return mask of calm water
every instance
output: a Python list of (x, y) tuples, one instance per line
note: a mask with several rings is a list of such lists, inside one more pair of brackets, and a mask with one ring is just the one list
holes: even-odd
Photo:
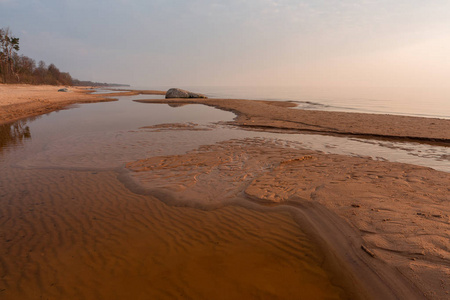
[[(264, 100), (295, 101), (301, 109), (339, 111), (370, 113), (391, 114), (441, 118), (450, 119), (450, 88), (431, 89), (417, 88), (325, 88), (295, 87), (181, 87), (195, 92), (204, 93), (209, 97), (218, 98), (228, 98)], [(156, 87), (136, 87), (136, 89), (151, 89), (166, 90), (171, 87)]]
[[(218, 121), (231, 121), (235, 114), (200, 105), (188, 105), (174, 108), (164, 104), (149, 104), (133, 102), (132, 100), (150, 98), (144, 94), (142, 96), (122, 97), (116, 102), (84, 104), (72, 109), (52, 113), (44, 116), (6, 125), (0, 126), (0, 164), (4, 163), (29, 168), (110, 169), (120, 167), (126, 162), (158, 155), (180, 154), (204, 145), (235, 138), (263, 138), (276, 139), (291, 147), (305, 148), (329, 153), (371, 157), (375, 159), (414, 164), (450, 172), (450, 147), (439, 146), (417, 143), (397, 142), (308, 134), (289, 134), (247, 131), (216, 123)], [(144, 127), (166, 123), (185, 123), (193, 122), (203, 126), (205, 130), (194, 131), (184, 130), (154, 131)]]
[[(310, 299), (339, 299), (346, 294), (333, 273), (323, 267), (324, 255), (301, 229), (287, 210), (257, 207), (229, 206), (209, 211), (167, 205), (151, 196), (134, 194), (120, 180), (119, 175), (126, 162), (158, 155), (180, 154), (202, 145), (233, 138), (249, 137), (254, 134), (215, 123), (220, 120), (231, 121), (235, 116), (231, 113), (200, 105), (190, 105), (175, 107), (138, 103), (131, 100), (143, 97), (120, 97), (120, 101), (79, 105), (69, 109), (0, 126), (0, 274), (0, 299), (179, 299), (257, 298), (274, 295), (287, 299), (297, 298), (301, 295)], [(168, 123), (195, 123), (198, 130), (159, 129), (150, 126)]]

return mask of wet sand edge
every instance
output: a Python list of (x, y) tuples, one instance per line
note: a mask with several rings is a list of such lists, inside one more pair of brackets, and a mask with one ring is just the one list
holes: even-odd
[[(309, 201), (296, 197), (283, 204), (279, 205), (275, 208), (289, 211), (302, 230), (315, 242), (325, 258), (324, 267), (334, 275), (333, 280), (336, 285), (344, 288), (349, 294), (351, 299), (427, 299), (421, 290), (394, 266), (377, 257), (369, 250), (358, 228), (352, 226), (348, 221), (320, 203)], [(139, 183), (132, 177), (133, 171), (129, 170), (122, 170), (118, 178), (128, 189), (137, 194), (146, 195), (151, 195), (171, 206), (181, 206), (192, 207), (205, 210), (213, 210), (219, 207), (231, 205), (248, 207), (259, 211), (274, 208), (261, 205), (265, 200), (258, 198), (254, 199), (244, 193), (240, 196), (217, 205), (205, 205), (180, 201), (178, 193), (166, 188), (149, 188)]]
[(69, 87), (69, 92), (58, 92), (59, 89), (65, 86), (52, 86), (44, 85), (40, 86), (21, 84), (0, 84), (0, 125), (9, 123), (30, 117), (41, 115), (67, 108), (71, 105), (75, 104), (105, 102), (116, 101), (118, 96), (151, 95), (164, 95), (165, 91), (147, 90), (111, 90), (113, 93), (103, 94), (94, 94), (96, 87), (86, 86)]
[(422, 142), (439, 143), (446, 145), (450, 145), (450, 120), (444, 119), (429, 118), (382, 114), (375, 114), (340, 112), (321, 111), (294, 109), (296, 105), (290, 102), (257, 100), (231, 99), (213, 99), (163, 99), (133, 100), (140, 103), (160, 103), (173, 105), (178, 104), (203, 104), (235, 113), (237, 117), (232, 124), (248, 129), (263, 130), (291, 130), (332, 135), (341, 135), (374, 138), (384, 138), (400, 140), (406, 140)]

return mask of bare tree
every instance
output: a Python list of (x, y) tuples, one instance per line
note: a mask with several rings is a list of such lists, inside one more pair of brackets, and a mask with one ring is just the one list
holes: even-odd
[(9, 79), (14, 77), (18, 77), (18, 76), (14, 69), (15, 63), (14, 65), (13, 54), (19, 51), (19, 38), (13, 36), (9, 28), (4, 28), (6, 29), (1, 28), (0, 31), (0, 72), (2, 76), (3, 82), (5, 82)]
[(13, 56), (13, 59), (15, 66), (14, 68), (16, 73), (20, 75), (20, 83), (24, 83), (33, 84), (35, 81), (34, 76), (34, 72), (36, 68), (36, 64), (34, 60), (28, 57), (23, 55), (19, 55), (15, 53)]

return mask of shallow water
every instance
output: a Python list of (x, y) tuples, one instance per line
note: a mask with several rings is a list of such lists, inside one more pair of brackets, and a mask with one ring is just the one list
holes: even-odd
[[(261, 211), (244, 207), (224, 207), (211, 212), (187, 208), (170, 207), (149, 196), (138, 196), (127, 190), (117, 178), (117, 171), (121, 170), (126, 162), (159, 155), (181, 154), (200, 146), (231, 139), (256, 138), (274, 139), (279, 145), (317, 150), (329, 153), (346, 154), (423, 165), (450, 172), (450, 148), (416, 143), (403, 143), (306, 134), (288, 134), (242, 130), (222, 123), (234, 119), (234, 114), (201, 105), (170, 106), (166, 105), (137, 103), (133, 99), (149, 99), (147, 95), (128, 97), (119, 97), (119, 101), (78, 105), (73, 108), (1, 126), (0, 132), (0, 219), (3, 257), (0, 261), (4, 273), (0, 293), (10, 293), (12, 299), (36, 294), (56, 299), (70, 293), (80, 298), (103, 297), (141, 290), (158, 298), (170, 298), (186, 295), (195, 298), (217, 298), (220, 294), (233, 297), (233, 291), (240, 291), (249, 297), (279, 296), (296, 297), (301, 293), (332, 298), (344, 297), (342, 289), (332, 283), (332, 275), (322, 268), (320, 253), (286, 212), (267, 209)], [(165, 127), (151, 126), (166, 123), (196, 123), (190, 131), (176, 125)], [(214, 283), (215, 265), (220, 265), (224, 275)], [(218, 283), (221, 287), (215, 291), (206, 287)], [(160, 286), (148, 285), (147, 280), (158, 282)], [(39, 270), (36, 276), (29, 276), (35, 269)], [(108, 277), (109, 283), (98, 279)]]
[(315, 246), (292, 219), (289, 213), (275, 210), (267, 211), (235, 206), (208, 211), (166, 205), (153, 197), (131, 193), (117, 178), (117, 173), (110, 171), (102, 172), (40, 169), (2, 168), (0, 174), (0, 299), (9, 299), (239, 299), (270, 298), (293, 299), (302, 294), (310, 299), (345, 299), (345, 294), (321, 265), (323, 258)]
[(127, 91), (123, 91), (117, 90), (115, 91), (107, 89), (96, 89), (98, 90), (93, 90), (95, 91), (91, 93), (93, 94), (104, 95), (115, 93), (123, 93)]
[[(205, 94), (210, 97), (215, 98), (227, 98), (261, 100), (290, 101), (297, 103), (300, 109), (353, 112), (370, 113), (404, 115), (450, 119), (450, 88), (413, 88), (391, 87), (367, 88), (357, 87), (348, 88), (340, 87), (342, 88), (325, 87), (321, 88), (305, 87), (200, 87), (182, 87), (189, 90)], [(154, 89), (162, 90), (166, 90), (170, 87), (154, 87)], [(140, 87), (137, 89), (149, 89), (149, 87)]]
[[(193, 105), (174, 108), (164, 105), (151, 106), (131, 102), (131, 98), (123, 98), (117, 102), (89, 104), (2, 126), (0, 134), (0, 299), (30, 299), (34, 298), (57, 299), (168, 299), (181, 298), (204, 299), (259, 298), (298, 298), (298, 294), (313, 299), (346, 299), (345, 291), (335, 283), (339, 281), (323, 267), (323, 256), (316, 246), (300, 228), (287, 211), (254, 207), (228, 206), (209, 211), (167, 205), (151, 196), (134, 194), (118, 180), (118, 171), (126, 161), (160, 153), (180, 153), (195, 148), (200, 144), (225, 139), (210, 121), (233, 119), (233, 114), (204, 106)], [(163, 123), (183, 123), (195, 121), (203, 129), (199, 131), (158, 131), (147, 126)]]
[[(232, 139), (261, 137), (285, 141), (286, 146), (322, 151), (328, 153), (370, 157), (374, 159), (413, 164), (429, 167), (450, 173), (450, 147), (412, 142), (396, 142), (380, 140), (340, 137), (312, 134), (308, 134), (247, 131), (218, 123), (218, 121), (230, 121), (236, 116), (232, 113), (201, 105), (188, 105), (173, 107), (163, 104), (153, 104), (137, 103), (132, 100), (149, 98), (145, 95), (128, 97), (119, 97), (119, 101), (105, 103), (83, 104), (74, 109), (63, 110), (45, 116), (22, 121), (0, 127), (2, 138), (0, 151), (6, 152), (10, 155), (23, 158), (16, 161), (4, 155), (0, 155), (0, 161), (15, 161), (15, 165), (26, 167), (34, 167), (88, 169), (114, 169), (126, 162), (151, 156), (180, 154), (195, 149), (199, 146)], [(166, 123), (190, 123), (196, 123), (202, 130), (154, 130), (144, 127)]]

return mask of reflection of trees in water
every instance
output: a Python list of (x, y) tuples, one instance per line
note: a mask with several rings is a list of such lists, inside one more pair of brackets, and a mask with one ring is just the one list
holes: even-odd
[(31, 120), (27, 119), (25, 120), (21, 120), (10, 124), (0, 125), (0, 152), (8, 146), (13, 146), (22, 144), (25, 139), (31, 139), (31, 134), (29, 126), (25, 125)]

